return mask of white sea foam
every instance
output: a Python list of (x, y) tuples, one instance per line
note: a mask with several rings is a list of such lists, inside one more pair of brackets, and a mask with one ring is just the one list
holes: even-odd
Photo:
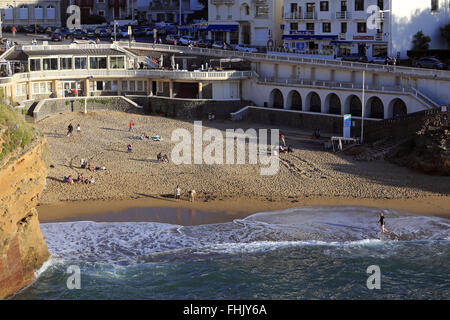
[(62, 258), (66, 260), (76, 260), (111, 263), (118, 265), (127, 265), (144, 261), (149, 262), (161, 259), (175, 259), (181, 255), (198, 257), (207, 255), (226, 254), (255, 253), (300, 246), (329, 246), (340, 247), (344, 250), (365, 249), (360, 251), (362, 255), (391, 241), (450, 239), (450, 228), (449, 220), (435, 217), (426, 217), (391, 211), (386, 214), (386, 226), (390, 233), (380, 238), (377, 210), (372, 208), (342, 207), (333, 208), (299, 208), (255, 214), (247, 218), (225, 223), (195, 226), (183, 226), (149, 222), (111, 223), (79, 222), (55, 223), (43, 223), (41, 229), (46, 238), (50, 252), (56, 258)]

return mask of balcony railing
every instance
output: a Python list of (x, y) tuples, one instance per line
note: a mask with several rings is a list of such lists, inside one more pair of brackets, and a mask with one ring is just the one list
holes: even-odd
[(339, 36), (339, 40), (346, 40), (346, 33), (340, 33)]
[(302, 15), (300, 13), (296, 12), (287, 12), (284, 14), (284, 18), (288, 20), (300, 20), (302, 19)]
[(211, 0), (211, 4), (217, 5), (228, 4), (232, 4), (230, 5), (234, 4), (235, 1), (233, 0)]
[(342, 11), (344, 12), (336, 12), (336, 19), (341, 20), (347, 20), (351, 19), (351, 13), (347, 11)]
[(296, 12), (286, 12), (284, 15), (284, 19), (289, 20), (310, 20), (317, 19), (317, 13), (315, 12), (307, 12), (303, 14)]

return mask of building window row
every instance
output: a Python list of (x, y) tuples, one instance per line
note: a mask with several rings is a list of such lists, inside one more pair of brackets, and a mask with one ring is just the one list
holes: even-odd
[[(18, 16), (15, 17), (22, 20), (28, 19), (29, 10), (33, 8), (23, 4), (19, 6)], [(3, 9), (3, 16), (4, 20), (13, 20), (15, 16), (14, 13), (14, 9), (10, 4)], [(46, 20), (56, 20), (56, 11), (54, 5), (49, 5), (45, 8), (46, 10)], [(40, 5), (35, 5), (34, 8), (34, 18), (40, 20), (44, 20), (44, 8)]]
[[(357, 33), (367, 33), (367, 24), (364, 22), (357, 22)], [(331, 22), (323, 22), (322, 25), (322, 32), (325, 33), (331, 33), (332, 31), (332, 26)], [(348, 23), (344, 22), (340, 24), (340, 33), (347, 33), (348, 29)], [(315, 31), (315, 23), (306, 23), (306, 31)], [(293, 22), (289, 24), (290, 28), (290, 30), (298, 31), (299, 27), (298, 23), (294, 22)], [(377, 30), (377, 33), (382, 33), (383, 28), (383, 24), (381, 22), (380, 27), (381, 28)]]
[[(89, 57), (89, 67), (86, 61), (88, 61), (87, 57), (59, 57), (59, 65), (58, 62), (58, 57), (44, 58), (29, 58), (29, 70), (32, 71), (64, 70), (95, 69), (108, 69), (108, 57), (104, 56), (100, 56), (98, 57)], [(110, 56), (109, 59), (109, 69), (125, 69), (125, 57), (121, 56)]]

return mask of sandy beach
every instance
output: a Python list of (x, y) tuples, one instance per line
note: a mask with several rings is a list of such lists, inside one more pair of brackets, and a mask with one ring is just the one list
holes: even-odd
[[(47, 136), (50, 152), (50, 167), (48, 172), (47, 187), (41, 197), (38, 209), (41, 221), (53, 221), (58, 217), (71, 217), (102, 212), (114, 211), (137, 207), (153, 207), (188, 208), (213, 212), (222, 212), (232, 220), (233, 215), (241, 217), (252, 213), (301, 206), (367, 206), (409, 211), (414, 213), (450, 216), (450, 177), (425, 175), (381, 160), (370, 162), (359, 162), (343, 154), (326, 151), (319, 145), (302, 142), (286, 134), (287, 143), (294, 147), (294, 153), (280, 156), (280, 168), (277, 175), (261, 176), (259, 165), (223, 165), (158, 163), (155, 156), (160, 152), (170, 157), (176, 142), (170, 142), (173, 130), (181, 128), (193, 133), (193, 123), (164, 117), (129, 114), (109, 111), (84, 114), (73, 113), (51, 116), (35, 124)], [(220, 129), (259, 127), (253, 124), (225, 121), (203, 122), (203, 125)], [(70, 184), (62, 182), (63, 176), (72, 175), (76, 178), (79, 172), (86, 178), (95, 177), (95, 184)], [(89, 171), (79, 166), (82, 157), (94, 166), (105, 166), (107, 170)], [(77, 123), (81, 125), (81, 134), (74, 133), (72, 137), (66, 137), (67, 127), (70, 122), (76, 130)], [(190, 188), (197, 191), (196, 203), (187, 202), (187, 192)], [(139, 139), (141, 133), (164, 138), (160, 142)], [(177, 184), (182, 190), (182, 200), (176, 202), (172, 197)], [(133, 132), (128, 132), (128, 123), (133, 119), (136, 124)], [(133, 152), (127, 153), (127, 144), (132, 144)]]

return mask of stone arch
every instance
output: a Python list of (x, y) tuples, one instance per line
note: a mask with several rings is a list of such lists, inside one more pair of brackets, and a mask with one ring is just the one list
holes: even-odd
[(274, 108), (283, 109), (284, 107), (284, 100), (283, 95), (279, 89), (273, 89), (270, 94), (269, 107)]
[(371, 118), (380, 119), (384, 119), (384, 105), (380, 98), (379, 98), (375, 96), (370, 98), (367, 102), (366, 109), (366, 115)]
[(403, 100), (399, 98), (396, 98), (392, 100), (389, 105), (389, 116), (393, 117), (397, 117), (406, 115), (408, 113), (406, 104)]
[(250, 7), (247, 3), (243, 2), (245, 3), (242, 3), (240, 7), (240, 11), (241, 17), (249, 16), (250, 14)]
[(329, 93), (331, 94), (328, 94), (325, 100), (325, 112), (327, 113), (340, 115), (341, 113), (341, 103), (340, 99), (338, 95), (334, 93)]
[(295, 90), (291, 90), (293, 91), (290, 91), (287, 97), (287, 101), (286, 105), (288, 109), (301, 111), (302, 109), (302, 101), (301, 96), (299, 92)]
[(306, 111), (315, 112), (321, 113), (321, 101), (320, 97), (317, 93), (313, 91), (308, 94), (306, 98)]
[(345, 104), (345, 111), (353, 116), (357, 117), (361, 117), (362, 115), (362, 103), (359, 97), (355, 95), (351, 95), (347, 97)]

